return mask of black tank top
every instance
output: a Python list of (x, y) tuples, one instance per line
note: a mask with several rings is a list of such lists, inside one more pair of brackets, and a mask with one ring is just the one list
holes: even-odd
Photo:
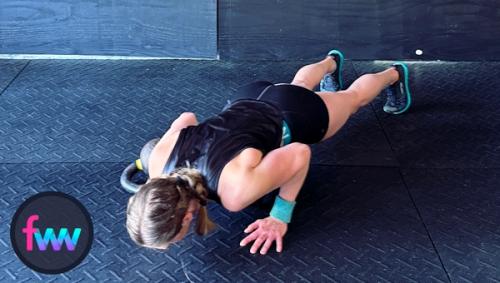
[(282, 137), (282, 129), (283, 117), (281, 111), (275, 106), (267, 102), (250, 99), (243, 99), (237, 101), (217, 115), (211, 117), (196, 126), (188, 126), (180, 131), (178, 139), (164, 168), (164, 173), (169, 173), (179, 167), (188, 167), (198, 169), (206, 179), (209, 192), (209, 198), (218, 201), (217, 188), (220, 175), (224, 166), (245, 148), (255, 148), (262, 151), (264, 155), (280, 146)]

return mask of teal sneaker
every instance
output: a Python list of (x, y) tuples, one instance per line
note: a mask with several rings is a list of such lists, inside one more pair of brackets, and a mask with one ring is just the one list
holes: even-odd
[(386, 113), (393, 114), (401, 114), (407, 111), (411, 104), (411, 94), (409, 86), (409, 72), (408, 67), (403, 62), (397, 62), (391, 65), (395, 67), (399, 74), (399, 78), (397, 82), (384, 89), (384, 91), (387, 96), (387, 100), (383, 108)]
[(343, 65), (344, 59), (344, 55), (340, 51), (336, 50), (332, 50), (327, 54), (335, 60), (337, 68), (333, 73), (329, 73), (324, 76), (320, 83), (320, 91), (327, 91), (334, 92), (343, 89), (342, 72)]

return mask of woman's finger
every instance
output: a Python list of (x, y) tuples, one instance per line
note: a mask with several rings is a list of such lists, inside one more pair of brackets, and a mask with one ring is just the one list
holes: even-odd
[(249, 233), (258, 228), (259, 224), (258, 220), (257, 222), (256, 220), (255, 222), (249, 225), (244, 231), (245, 233)]
[(264, 241), (265, 239), (265, 237), (261, 235), (261, 236), (258, 237), (255, 241), (250, 250), (251, 253), (254, 254), (255, 254)]
[(264, 255), (265, 255), (271, 246), (274, 240), (274, 239), (269, 237), (265, 242), (260, 251), (261, 254)]
[(282, 236), (278, 234), (276, 237), (276, 250), (277, 252), (281, 252), (283, 248), (282, 240)]
[(240, 243), (240, 246), (244, 246), (248, 244), (250, 242), (255, 240), (259, 235), (257, 232), (254, 232), (244, 238)]

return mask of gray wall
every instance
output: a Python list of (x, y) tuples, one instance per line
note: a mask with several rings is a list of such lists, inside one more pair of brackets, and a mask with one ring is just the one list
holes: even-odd
[(10, 0), (0, 0), (0, 54), (59, 54), (149, 56), (215, 58), (217, 54), (217, 11), (216, 0), (51, 0), (34, 0), (30, 1)]
[[(500, 0), (483, 0), (479, 1), (463, 0), (450, 1), (440, 0), (313, 0), (83, 0), (0, 0), (0, 53), (21, 54), (29, 53), (150, 56), (215, 58), (218, 51), (222, 59), (233, 60), (245, 59), (262, 60), (287, 59), (316, 59), (332, 48), (342, 49), (348, 58), (355, 59), (493, 60), (500, 60)], [(416, 48), (424, 51), (422, 57), (415, 54)]]
[[(344, 51), (347, 57), (353, 59), (390, 59), (461, 60), (500, 60), (500, 0), (483, 0), (479, 1), (463, 0), (450, 1), (440, 0), (318, 0), (312, 1), (260, 0), (219, 0), (219, 51), (223, 59), (277, 59), (296, 58), (309, 59), (321, 57), (331, 48), (338, 48)], [(418, 57), (415, 53), (415, 49), (422, 49), (423, 55)]]

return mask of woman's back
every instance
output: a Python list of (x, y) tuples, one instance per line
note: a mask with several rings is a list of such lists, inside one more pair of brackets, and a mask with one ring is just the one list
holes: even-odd
[[(209, 118), (198, 125), (191, 125), (179, 130), (168, 133), (166, 135), (152, 153), (150, 177), (155, 177), (165, 173), (171, 173), (175, 168), (188, 167), (198, 169), (207, 180), (208, 187), (212, 195), (217, 193), (219, 179), (224, 168), (234, 159), (240, 156), (240, 152), (245, 152), (245, 160), (254, 160), (280, 146), (281, 140), (283, 118), (280, 111), (268, 103), (254, 100), (239, 100), (222, 112)], [(255, 150), (245, 150), (251, 147)], [(166, 167), (162, 170), (163, 163)]]

